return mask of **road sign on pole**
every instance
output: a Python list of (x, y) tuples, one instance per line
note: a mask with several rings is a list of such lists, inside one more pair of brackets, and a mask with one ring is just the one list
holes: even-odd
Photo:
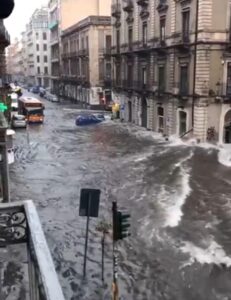
[(81, 192), (80, 199), (79, 216), (86, 216), (87, 218), (86, 228), (85, 245), (84, 255), (83, 274), (84, 279), (86, 276), (86, 265), (87, 259), (88, 239), (89, 227), (90, 217), (94, 217), (96, 218), (98, 217), (99, 207), (100, 197), (100, 193), (101, 191), (97, 189), (82, 189)]

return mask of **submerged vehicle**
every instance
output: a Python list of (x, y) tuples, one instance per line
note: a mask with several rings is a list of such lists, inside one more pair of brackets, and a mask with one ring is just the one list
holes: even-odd
[(89, 115), (79, 115), (76, 119), (76, 125), (78, 126), (82, 126), (96, 124), (100, 123), (104, 121), (105, 121), (105, 119), (104, 115), (100, 114), (91, 114)]

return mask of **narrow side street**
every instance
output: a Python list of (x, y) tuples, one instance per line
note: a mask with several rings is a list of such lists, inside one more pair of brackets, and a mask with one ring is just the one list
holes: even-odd
[[(38, 208), (39, 213), (64, 291), (66, 299), (80, 299), (93, 300), (110, 299), (112, 276), (112, 260), (111, 237), (107, 238), (106, 246), (105, 287), (101, 285), (101, 235), (95, 229), (100, 220), (105, 219), (111, 222), (111, 202), (117, 199), (119, 208), (132, 214), (132, 237), (119, 243), (119, 282), (121, 299), (132, 300), (194, 300), (208, 300), (229, 299), (231, 291), (230, 284), (231, 248), (230, 235), (231, 195), (230, 169), (220, 164), (217, 158), (217, 150), (172, 144), (147, 131), (125, 124), (109, 121), (95, 126), (75, 127), (75, 121), (78, 111), (73, 105), (55, 104), (45, 101), (45, 124), (40, 126), (30, 126), (28, 134), (25, 130), (16, 130), (16, 162), (11, 168), (11, 187), (13, 200), (33, 199)], [(86, 283), (82, 279), (82, 268), (86, 219), (78, 216), (80, 188), (101, 188), (100, 219), (90, 221), (90, 234)]]

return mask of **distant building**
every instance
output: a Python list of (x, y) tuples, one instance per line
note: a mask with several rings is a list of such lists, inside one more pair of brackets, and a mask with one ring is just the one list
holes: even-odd
[(61, 34), (62, 30), (65, 30), (78, 22), (88, 16), (92, 15), (99, 16), (109, 16), (111, 7), (111, 0), (92, 0), (88, 1), (76, 0), (50, 0), (48, 4), (49, 10), (49, 18), (50, 40), (51, 66), (51, 86), (52, 90), (55, 94), (59, 94), (61, 73)]
[(27, 72), (26, 77), (29, 84), (37, 85), (46, 87), (50, 86), (50, 50), (49, 46), (50, 40), (50, 31), (48, 27), (48, 8), (44, 7), (36, 10), (33, 14), (30, 20), (29, 24), (27, 24), (25, 34), (23, 34), (23, 38), (25, 41), (25, 46), (24, 53), (27, 57)]
[(15, 39), (13, 43), (7, 48), (7, 54), (6, 58), (7, 66), (7, 74), (9, 74), (11, 79), (11, 81), (15, 82), (15, 81), (19, 82), (23, 82), (24, 80), (24, 75), (23, 62), (22, 51), (23, 47), (22, 46), (22, 42), (17, 39)]
[(84, 104), (91, 107), (102, 107), (107, 99), (109, 102), (111, 99), (110, 91), (111, 75), (111, 60), (110, 56), (111, 42), (111, 18), (108, 16), (89, 16), (64, 31), (62, 35), (62, 65), (61, 88), (61, 97)]
[(51, 0), (48, 5), (49, 11), (49, 20), (50, 40), (49, 49), (51, 57), (51, 68), (50, 79), (52, 92), (55, 94), (59, 94), (59, 89), (60, 67), (60, 50), (61, 38), (60, 17), (60, 1), (58, 0)]

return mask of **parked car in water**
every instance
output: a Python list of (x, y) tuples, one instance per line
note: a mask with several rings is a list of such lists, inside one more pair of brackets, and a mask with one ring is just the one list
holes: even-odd
[(58, 97), (55, 95), (49, 92), (47, 92), (45, 98), (49, 101), (54, 102), (58, 102)]
[(41, 89), (37, 86), (33, 86), (35, 87), (32, 87), (31, 92), (35, 94), (39, 94), (40, 90)]
[(46, 89), (42, 87), (40, 87), (39, 90), (39, 95), (40, 97), (44, 97), (46, 93)]
[(18, 114), (14, 114), (12, 117), (12, 127), (15, 128), (25, 128), (27, 125), (27, 121), (25, 116), (23, 115)]
[(57, 96), (53, 94), (51, 94), (49, 100), (49, 101), (54, 102), (58, 102), (59, 101)]

